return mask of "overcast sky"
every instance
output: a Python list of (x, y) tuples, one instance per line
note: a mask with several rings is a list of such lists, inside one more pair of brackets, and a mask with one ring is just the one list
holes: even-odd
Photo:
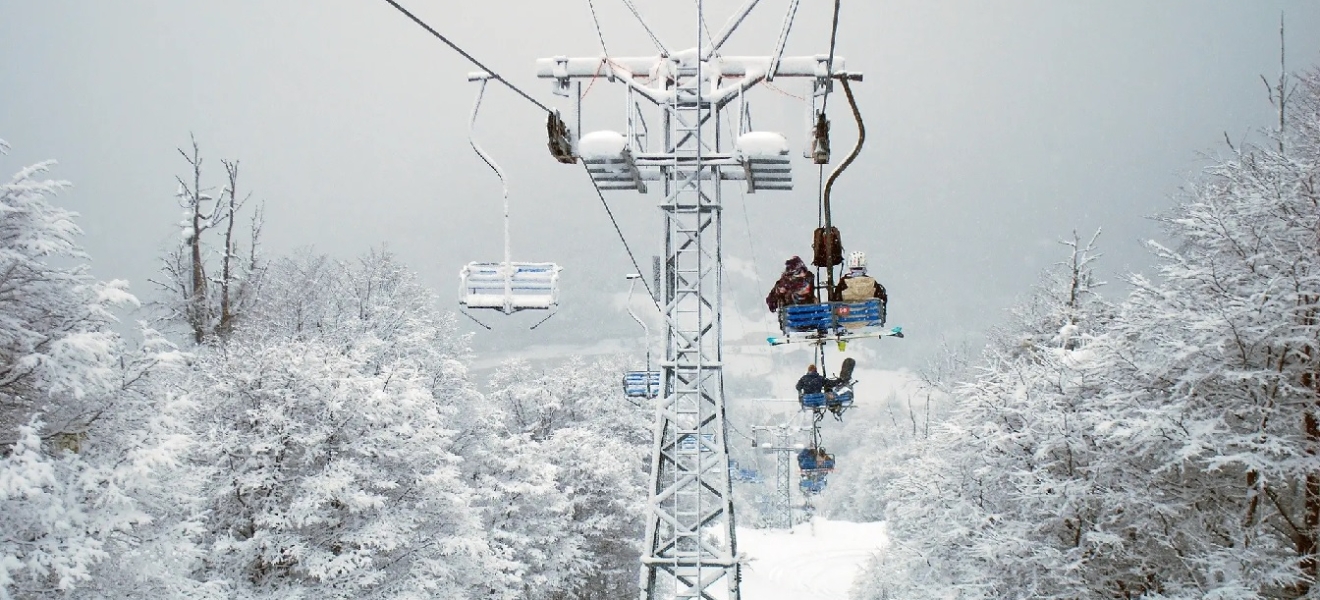
[[(1122, 274), (1150, 265), (1140, 241), (1159, 235), (1149, 216), (1163, 212), (1205, 155), (1223, 151), (1225, 133), (1236, 142), (1269, 125), (1272, 112), (1260, 77), (1279, 74), (1279, 14), (1286, 14), (1288, 70), (1310, 69), (1320, 61), (1320, 1), (1042, 0), (1029, 1), (847, 0), (843, 5), (837, 53), (867, 78), (856, 88), (868, 129), (868, 146), (835, 189), (836, 216), (847, 248), (865, 250), (892, 297), (890, 317), (911, 335), (870, 355), (886, 365), (920, 367), (942, 338), (976, 341), (1048, 266), (1065, 257), (1057, 239), (1103, 227), (1101, 271), (1120, 295)], [(242, 161), (242, 185), (267, 203), (266, 252), (274, 254), (309, 245), (344, 259), (385, 243), (451, 303), (463, 262), (500, 259), (499, 184), (467, 146), (467, 118), (476, 88), (464, 76), (475, 68), (380, 0), (259, 1), (255, 0), (0, 0), (0, 136), (13, 147), (0, 172), (50, 157), (60, 160), (55, 175), (76, 184), (57, 201), (79, 212), (97, 277), (126, 278), (145, 299), (161, 253), (178, 240), (174, 177), (187, 167), (175, 150), (195, 134), (217, 185), (222, 157)], [(488, 358), (542, 343), (570, 349), (637, 333), (618, 303), (631, 265), (580, 167), (564, 167), (547, 156), (541, 112), (505, 89), (490, 89), (477, 127), (479, 139), (510, 176), (514, 260), (555, 261), (564, 266), (564, 312), (533, 333), (526, 318), (494, 319), (498, 334), (482, 333), (477, 343)], [(534, 74), (534, 59), (557, 55), (598, 56), (600, 48), (586, 0), (411, 0), (404, 5), (543, 102), (559, 101)], [(787, 256), (807, 253), (816, 218), (814, 172), (799, 158), (796, 191), (742, 196), (731, 183), (725, 194), (726, 285), (737, 311), (725, 317), (732, 337), (754, 344), (762, 335), (760, 301)], [(657, 194), (613, 193), (607, 197), (645, 269), (661, 243)], [(780, 128), (800, 152), (804, 140), (802, 81), (782, 81), (783, 94), (761, 88), (752, 97), (758, 128)], [(621, 1), (594, 0), (611, 55), (648, 55), (653, 48)], [(672, 48), (695, 46), (695, 2), (634, 1)], [(764, 0), (725, 49), (728, 54), (768, 54), (788, 0)], [(831, 1), (803, 0), (787, 53), (805, 55), (827, 52)], [(623, 129), (621, 88), (603, 83), (592, 94), (585, 129)], [(836, 161), (854, 140), (845, 103), (831, 101)], [(706, 0), (707, 21), (716, 29), (741, 1)]]

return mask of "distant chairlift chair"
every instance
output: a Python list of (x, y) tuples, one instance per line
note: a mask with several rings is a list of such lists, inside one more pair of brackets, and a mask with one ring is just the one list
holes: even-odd
[(636, 282), (641, 278), (641, 274), (630, 274), (626, 276), (630, 283), (626, 306), (631, 317), (643, 328), (646, 352), (646, 368), (642, 370), (634, 370), (625, 372), (623, 379), (623, 385), (625, 396), (632, 398), (654, 399), (661, 393), (662, 386), (661, 371), (651, 369), (649, 338), (649, 329), (646, 325), (632, 310), (631, 299)]
[(653, 370), (644, 370), (640, 371), (628, 371), (624, 374), (623, 383), (625, 395), (631, 398), (642, 398), (653, 399), (659, 395), (661, 387), (661, 372)]
[(824, 448), (805, 448), (798, 453), (798, 461), (800, 472), (799, 487), (804, 494), (813, 495), (821, 493), (825, 487), (827, 474), (833, 471), (835, 467), (835, 459), (834, 455), (827, 453)]
[(851, 378), (856, 363), (855, 359), (848, 357), (842, 362), (838, 376), (833, 378), (827, 378), (825, 386), (821, 392), (802, 394), (800, 400), (802, 408), (815, 414), (818, 420), (826, 410), (834, 414), (837, 419), (842, 420), (843, 413), (853, 405), (855, 395), (852, 387), (856, 382)]
[[(498, 176), (503, 187), (504, 214), (504, 260), (500, 262), (470, 262), (460, 270), (460, 305), (468, 309), (481, 309), (498, 310), (507, 315), (524, 310), (554, 310), (559, 302), (559, 273), (563, 269), (553, 262), (512, 262), (510, 255), (509, 212), (508, 188), (505, 175), (495, 162), (476, 142), (473, 134), (476, 119), (486, 84), (491, 74), (482, 72), (469, 74), (469, 81), (480, 81), (481, 85), (472, 111), (469, 134), (471, 147)], [(463, 313), (487, 329), (491, 328), (463, 310)], [(530, 328), (534, 329), (552, 316), (553, 312)]]

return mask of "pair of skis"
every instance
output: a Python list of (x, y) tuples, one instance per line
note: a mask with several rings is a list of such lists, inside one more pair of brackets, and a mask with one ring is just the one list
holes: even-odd
[(775, 346), (787, 344), (808, 342), (813, 343), (823, 343), (829, 341), (835, 341), (841, 343), (856, 339), (862, 339), (892, 337), (900, 338), (904, 337), (901, 326), (894, 326), (879, 331), (855, 332), (844, 331), (836, 333), (825, 332), (804, 334), (800, 337), (794, 338), (790, 335), (768, 336), (767, 341), (771, 346)]

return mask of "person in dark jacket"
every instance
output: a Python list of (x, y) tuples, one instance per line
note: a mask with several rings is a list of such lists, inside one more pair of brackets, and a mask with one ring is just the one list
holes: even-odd
[(783, 306), (816, 303), (815, 288), (815, 276), (799, 256), (794, 256), (785, 262), (785, 270), (765, 299), (769, 311), (774, 312)]
[(815, 364), (808, 364), (807, 371), (797, 382), (796, 387), (800, 397), (805, 394), (822, 393), (827, 380), (817, 372), (817, 368)]

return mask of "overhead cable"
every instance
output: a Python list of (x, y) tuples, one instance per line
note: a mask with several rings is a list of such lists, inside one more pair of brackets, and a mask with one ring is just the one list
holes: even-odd
[(470, 54), (448, 39), (394, 0), (384, 0), (431, 34), (487, 73), (494, 79), (499, 81), (521, 96), (547, 113), (555, 112), (547, 106), (534, 98), (508, 81), (490, 68), (483, 64)]
[[(829, 51), (827, 62), (827, 75), (833, 78), (833, 63), (834, 59), (839, 19), (841, 0), (835, 0), (834, 7), (831, 33)], [(826, 86), (824, 96), (823, 94), (821, 113), (825, 112), (828, 101), (830, 87)]]
[(670, 53), (656, 35), (647, 24), (636, 8), (630, 0), (622, 0), (642, 26), (659, 52), (667, 57)]
[[(636, 272), (640, 274), (642, 272), (628, 243), (603, 195), (602, 191), (591, 176), (588, 165), (584, 162), (582, 165), (588, 176), (593, 186), (613, 225)], [(650, 288), (644, 277), (641, 280), (648, 294), (652, 299), (657, 308), (660, 309), (658, 297)]]
[(589, 7), (595, 28), (604, 56), (608, 59), (609, 55), (603, 36), (603, 34), (597, 14), (595, 10), (592, 0), (587, 0), (588, 7)]

